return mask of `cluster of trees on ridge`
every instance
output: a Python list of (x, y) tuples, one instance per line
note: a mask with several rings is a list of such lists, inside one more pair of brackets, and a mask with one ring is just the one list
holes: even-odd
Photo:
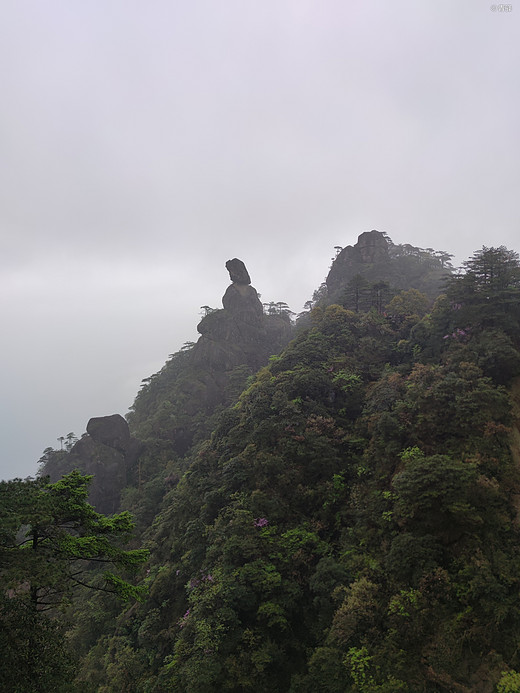
[[(64, 623), (66, 638), (62, 648), (41, 653), (56, 663), (52, 685), (34, 690), (157, 693), (208, 693), (224, 691), (263, 693), (488, 692), (509, 693), (520, 690), (520, 542), (517, 507), (520, 490), (518, 409), (520, 401), (520, 267), (517, 254), (502, 247), (479, 250), (449, 282), (434, 304), (414, 288), (385, 296), (356, 277), (336, 305), (319, 300), (309, 315), (310, 324), (256, 376), (243, 374), (247, 386), (232, 405), (215, 414), (210, 435), (198, 441), (185, 457), (176, 457), (162, 444), (150, 447), (141, 482), (126, 489), (122, 507), (135, 513), (140, 540), (150, 554), (129, 554), (146, 561), (136, 584), (148, 586), (144, 600), (120, 607), (107, 592), (83, 591), (60, 616), (35, 610), (27, 621), (27, 642)], [(18, 549), (15, 572), (13, 538), (35, 522), (18, 510), (1, 536), (2, 613), (30, 606), (32, 557)], [(156, 417), (145, 389), (134, 422), (153, 442), (168, 419)], [(21, 505), (29, 501), (27, 482), (6, 482), (2, 488), (9, 496), (17, 485)], [(66, 527), (63, 547), (89, 536)], [(53, 486), (37, 479), (38, 490), (53, 499)], [(92, 581), (100, 581), (103, 574), (93, 571)]]

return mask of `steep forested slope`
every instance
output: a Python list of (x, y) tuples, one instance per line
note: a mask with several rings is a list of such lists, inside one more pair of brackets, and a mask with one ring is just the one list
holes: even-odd
[[(520, 619), (519, 469), (520, 275), (518, 256), (504, 248), (482, 249), (467, 262), (463, 272), (451, 277), (435, 304), (411, 283), (400, 288), (371, 280), (376, 258), (367, 245), (354, 264), (342, 258), (348, 274), (334, 278), (334, 304), (323, 290), (291, 343), (253, 376), (236, 364), (236, 387), (209, 415), (199, 408), (187, 413), (178, 397), (190, 357), (182, 352), (145, 386), (134, 406), (133, 433), (146, 439), (146, 450), (134, 466), (122, 503), (137, 514), (142, 538), (152, 553), (141, 580), (149, 589), (147, 600), (118, 612), (102, 595), (75, 606), (69, 640), (82, 657), (75, 685), (82, 691), (287, 693), (518, 691)], [(184, 451), (176, 450), (178, 412), (201, 425)], [(414, 273), (425, 262), (438, 282), (447, 256), (415, 253)], [(247, 389), (237, 395), (248, 375)]]

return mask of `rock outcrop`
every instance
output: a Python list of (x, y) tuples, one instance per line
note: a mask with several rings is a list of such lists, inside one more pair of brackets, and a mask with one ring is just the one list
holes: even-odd
[(375, 230), (362, 233), (358, 238), (357, 244), (352, 248), (352, 252), (357, 254), (362, 262), (366, 264), (371, 264), (379, 262), (387, 262), (390, 256), (388, 242), (382, 233)]
[(383, 279), (390, 260), (389, 248), (387, 240), (381, 232), (374, 230), (361, 234), (354, 246), (347, 246), (343, 248), (334, 261), (326, 280), (329, 297), (337, 296), (347, 285), (350, 280), (357, 274), (368, 275)]
[(384, 233), (373, 230), (360, 234), (355, 246), (347, 245), (335, 258), (326, 280), (328, 303), (341, 302), (342, 294), (354, 277), (359, 275), (371, 283), (384, 282), (397, 291), (415, 288), (432, 298), (438, 295), (443, 281), (449, 272), (443, 265), (440, 259), (428, 251), (408, 245), (394, 245)]
[[(121, 490), (128, 485), (146, 483), (166, 464), (189, 453), (191, 447), (211, 431), (211, 417), (218, 408), (234, 402), (244, 387), (248, 377), (267, 364), (270, 355), (278, 353), (291, 338), (291, 323), (288, 315), (264, 315), (262, 305), (243, 262), (236, 257), (225, 264), (232, 280), (222, 299), (223, 309), (208, 312), (197, 327), (201, 337), (192, 348), (179, 352), (167, 362), (161, 371), (150, 378), (140, 392), (128, 417), (131, 428), (120, 414), (91, 418), (87, 425), (87, 432), (72, 448), (60, 468), (61, 474), (76, 468), (84, 473), (94, 475), (89, 499), (98, 511), (109, 514), (119, 511)], [(52, 465), (46, 472), (53, 474)]]
[(133, 467), (142, 449), (142, 444), (131, 435), (126, 421), (119, 413), (113, 415), (91, 418), (87, 425), (87, 433), (78, 440), (69, 453), (71, 468), (77, 468), (84, 473), (94, 475), (90, 489), (89, 500), (100, 513), (111, 514), (118, 511), (120, 503), (120, 492), (127, 484), (128, 471)]
[(96, 443), (106, 445), (119, 451), (124, 454), (127, 449), (131, 439), (129, 428), (125, 419), (119, 413), (107, 416), (91, 418), (88, 422), (86, 431)]
[[(200, 337), (195, 345), (174, 355), (157, 374), (150, 378), (137, 397), (128, 418), (131, 428), (141, 440), (147, 441), (154, 437), (154, 457), (160, 444), (165, 459), (179, 457), (189, 454), (191, 447), (209, 433), (213, 414), (217, 409), (234, 403), (246, 385), (247, 379), (268, 362), (270, 356), (280, 352), (291, 337), (292, 331), (289, 315), (264, 315), (263, 308), (245, 265), (241, 260), (235, 258), (225, 263), (231, 279), (222, 299), (223, 309), (208, 310), (197, 327)], [(140, 460), (146, 457), (145, 452)]]
[(290, 336), (291, 327), (289, 318), (285, 316), (266, 316), (256, 290), (251, 284), (249, 273), (241, 260), (234, 258), (226, 263), (232, 283), (227, 289), (222, 299), (223, 309), (215, 311), (204, 317), (197, 328), (201, 336), (193, 351), (193, 362), (219, 372), (228, 371), (240, 365), (246, 365), (256, 370), (265, 364), (270, 355), (279, 351), (287, 342)]
[(227, 261), (225, 266), (229, 273), (231, 281), (235, 284), (244, 285), (250, 285), (251, 281), (250, 276), (243, 261), (236, 258)]

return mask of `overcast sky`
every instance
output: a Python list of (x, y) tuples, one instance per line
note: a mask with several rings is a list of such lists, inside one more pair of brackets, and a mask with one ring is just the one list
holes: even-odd
[(2, 332), (1, 478), (34, 474), (43, 449), (71, 431), (81, 436), (90, 417), (128, 411), (142, 379), (159, 370), (169, 355), (194, 338), (202, 304), (217, 307), (230, 280), (223, 264), (233, 256), (243, 259), (262, 300), (285, 301), (298, 312), (327, 274), (334, 246), (353, 244), (363, 230), (385, 230), (394, 241), (453, 252), (458, 264), (483, 245), (519, 249), (520, 5), (492, 5), (486, 0), (159, 0), (4, 0), (0, 12), (0, 285)]

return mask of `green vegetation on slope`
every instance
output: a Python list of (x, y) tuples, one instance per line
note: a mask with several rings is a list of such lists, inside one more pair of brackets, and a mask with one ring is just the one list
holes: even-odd
[[(148, 601), (120, 615), (109, 648), (91, 652), (81, 675), (86, 684), (96, 673), (98, 690), (120, 690), (124, 667), (136, 672), (128, 691), (182, 691), (188, 693), (281, 691), (343, 693), (347, 691), (493, 691), (504, 671), (520, 669), (516, 647), (520, 632), (518, 527), (514, 500), (519, 491), (519, 472), (509, 450), (513, 410), (506, 386), (520, 372), (518, 314), (518, 263), (503, 262), (511, 253), (484, 249), (466, 265), (466, 279), (456, 278), (424, 318), (425, 300), (405, 290), (383, 311), (354, 312), (336, 304), (313, 310), (313, 325), (264, 368), (234, 406), (222, 413), (210, 439), (200, 447), (177, 486), (168, 492), (149, 532), (151, 589)], [(503, 287), (475, 270), (493, 254), (497, 274), (509, 273)], [(489, 306), (482, 321), (482, 303)]]
[(249, 382), (230, 407), (213, 412), (210, 426), (200, 409), (192, 413), (211, 434), (176, 458), (166, 444), (173, 419), (161, 413), (165, 402), (182, 409), (175, 395), (182, 377), (182, 355), (151, 381), (135, 403), (133, 425), (149, 442), (143, 465), (123, 501), (135, 513), (151, 554), (145, 570), (150, 590), (145, 602), (103, 616), (104, 594), (76, 605), (69, 640), (83, 657), (76, 684), (81, 692), (273, 693), (478, 692), (513, 691), (519, 677), (520, 597), (518, 413), (510, 392), (517, 393), (520, 370), (520, 270), (517, 256), (504, 248), (482, 248), (465, 265), (464, 272), (449, 279), (444, 292), (433, 304), (412, 285), (388, 292), (384, 304), (372, 285), (370, 306), (355, 300), (351, 284), (332, 306), (323, 299), (306, 319), (308, 327)]

